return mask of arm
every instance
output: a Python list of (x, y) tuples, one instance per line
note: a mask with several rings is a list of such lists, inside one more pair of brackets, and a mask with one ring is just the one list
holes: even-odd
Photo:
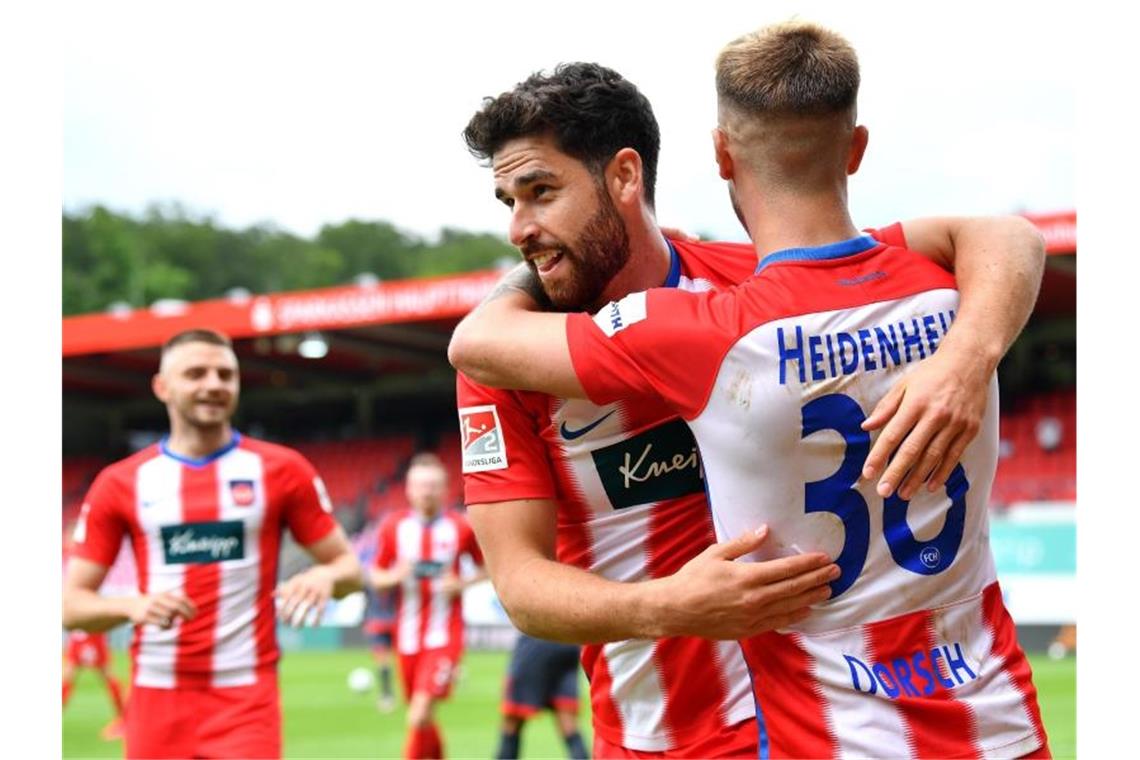
[(714, 639), (736, 639), (788, 625), (807, 616), (809, 606), (829, 597), (828, 583), (839, 571), (823, 554), (808, 554), (765, 562), (746, 563), (731, 561), (761, 546), (766, 532), (709, 547), (670, 577), (633, 583), (614, 582), (584, 570), (557, 562), (554, 558), (556, 504), (550, 500), (530, 499), (469, 505), (468, 518), (478, 537), (494, 587), (514, 624), (525, 633), (545, 639), (573, 643), (587, 643), (693, 634)]
[(400, 585), (409, 574), (412, 566), (406, 560), (399, 562), (390, 568), (384, 568), (373, 566), (369, 571), (369, 581), (372, 587), (378, 591), (383, 591)]
[(329, 534), (315, 542), (304, 547), (315, 563), (312, 567), (295, 575), (287, 581), (279, 585), (275, 593), (280, 602), (279, 618), (298, 627), (309, 617), (315, 626), (330, 598), (342, 598), (353, 592), (363, 590), (363, 571), (342, 529), (338, 525)]
[(448, 357), (453, 367), (478, 382), (488, 386), (541, 390), (558, 396), (584, 398), (585, 394), (573, 369), (565, 332), (566, 315), (539, 311), (546, 306), (544, 293), (527, 266), (520, 265), (506, 275), (487, 298), (461, 321), (454, 331), (448, 349)]
[[(908, 246), (955, 273), (961, 297), (958, 314), (936, 353), (892, 388), (867, 418), (865, 430), (883, 429), (867, 457), (862, 477), (870, 480), (880, 476), (877, 492), (885, 498), (897, 489), (901, 497), (908, 500), (924, 481), (932, 492), (942, 486), (981, 424), (988, 384), (998, 364), (1027, 321), (1035, 303), (1044, 268), (1045, 253), (1043, 237), (1029, 221), (1017, 216), (978, 218), (928, 218), (904, 223)], [(888, 455), (895, 453), (888, 466)]]
[(70, 629), (79, 629), (94, 633), (108, 630), (124, 623), (151, 624), (168, 629), (178, 617), (188, 621), (196, 615), (196, 608), (185, 596), (171, 592), (149, 595), (106, 597), (97, 592), (109, 570), (107, 566), (74, 556), (68, 563), (63, 592), (63, 627)]

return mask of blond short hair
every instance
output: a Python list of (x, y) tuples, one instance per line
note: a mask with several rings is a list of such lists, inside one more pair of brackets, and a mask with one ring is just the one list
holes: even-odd
[(765, 27), (736, 39), (723, 48), (716, 60), (716, 84), (718, 97), (722, 103), (750, 115), (801, 116), (834, 114), (854, 108), (860, 82), (859, 63), (853, 47), (840, 35), (814, 23), (799, 21), (789, 21)]

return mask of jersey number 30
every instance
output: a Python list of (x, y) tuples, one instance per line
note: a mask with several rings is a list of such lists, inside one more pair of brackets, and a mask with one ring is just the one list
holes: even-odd
[[(842, 436), (846, 444), (842, 462), (837, 471), (826, 479), (805, 483), (805, 512), (832, 512), (844, 523), (845, 541), (836, 562), (842, 573), (831, 585), (833, 599), (848, 589), (860, 575), (867, 557), (870, 539), (870, 512), (864, 496), (854, 488), (870, 448), (870, 434), (860, 427), (866, 417), (858, 402), (843, 394), (831, 394), (814, 399), (802, 408), (803, 438), (824, 430), (834, 430)], [(883, 502), (884, 537), (894, 560), (901, 567), (917, 574), (932, 575), (942, 572), (953, 563), (962, 540), (966, 511), (966, 496), (969, 486), (964, 469), (958, 463), (947, 480), (946, 490), (951, 502), (943, 527), (937, 536), (927, 541), (917, 541), (907, 522), (908, 502), (894, 494)]]

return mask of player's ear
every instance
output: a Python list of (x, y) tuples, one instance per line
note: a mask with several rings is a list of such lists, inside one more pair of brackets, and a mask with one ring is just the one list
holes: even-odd
[(852, 141), (849, 150), (847, 165), (847, 174), (852, 175), (858, 170), (864, 155), (869, 139), (869, 130), (864, 126), (858, 125), (853, 129)]
[(718, 126), (712, 130), (712, 135), (715, 159), (718, 167), (720, 177), (725, 180), (729, 180), (733, 179), (733, 160), (728, 148), (728, 135)]
[(157, 399), (165, 403), (168, 399), (168, 389), (161, 373), (157, 373), (152, 376), (151, 384), (152, 390)]
[(640, 202), (642, 196), (643, 178), (642, 174), (643, 170), (642, 160), (638, 152), (631, 148), (622, 148), (611, 158), (605, 169), (605, 179), (607, 187), (616, 204), (628, 204)]

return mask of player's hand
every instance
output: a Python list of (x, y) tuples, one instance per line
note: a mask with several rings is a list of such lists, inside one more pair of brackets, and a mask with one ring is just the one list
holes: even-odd
[(830, 598), (829, 583), (839, 576), (839, 569), (824, 553), (810, 553), (760, 562), (737, 562), (733, 560), (758, 549), (768, 537), (768, 527), (762, 528), (729, 541), (714, 544), (684, 565), (677, 573), (665, 579), (665, 608), (667, 635), (692, 635), (712, 639), (739, 639), (787, 626), (806, 618), (812, 605)]
[(453, 573), (449, 573), (441, 579), (441, 591), (450, 599), (462, 594), (464, 586), (462, 579)]
[(278, 585), (275, 594), (278, 601), (278, 619), (297, 629), (307, 622), (311, 626), (315, 626), (321, 617), (334, 589), (334, 581), (327, 569), (320, 565), (315, 565)]
[(867, 457), (862, 474), (864, 479), (873, 480), (881, 474), (876, 490), (884, 499), (896, 491), (902, 499), (909, 500), (924, 481), (932, 492), (942, 487), (967, 446), (978, 433), (986, 406), (990, 377), (984, 366), (966, 354), (956, 354), (945, 348), (941, 348), (898, 382), (880, 401), (862, 426), (867, 432), (883, 428)]
[(689, 234), (685, 231), (678, 228), (661, 226), (659, 230), (665, 237), (688, 242), (699, 242), (701, 238), (698, 236)]
[(168, 630), (177, 619), (190, 620), (196, 616), (198, 610), (191, 600), (179, 593), (172, 591), (135, 597), (131, 602), (129, 614), (130, 621), (137, 625), (151, 624)]

